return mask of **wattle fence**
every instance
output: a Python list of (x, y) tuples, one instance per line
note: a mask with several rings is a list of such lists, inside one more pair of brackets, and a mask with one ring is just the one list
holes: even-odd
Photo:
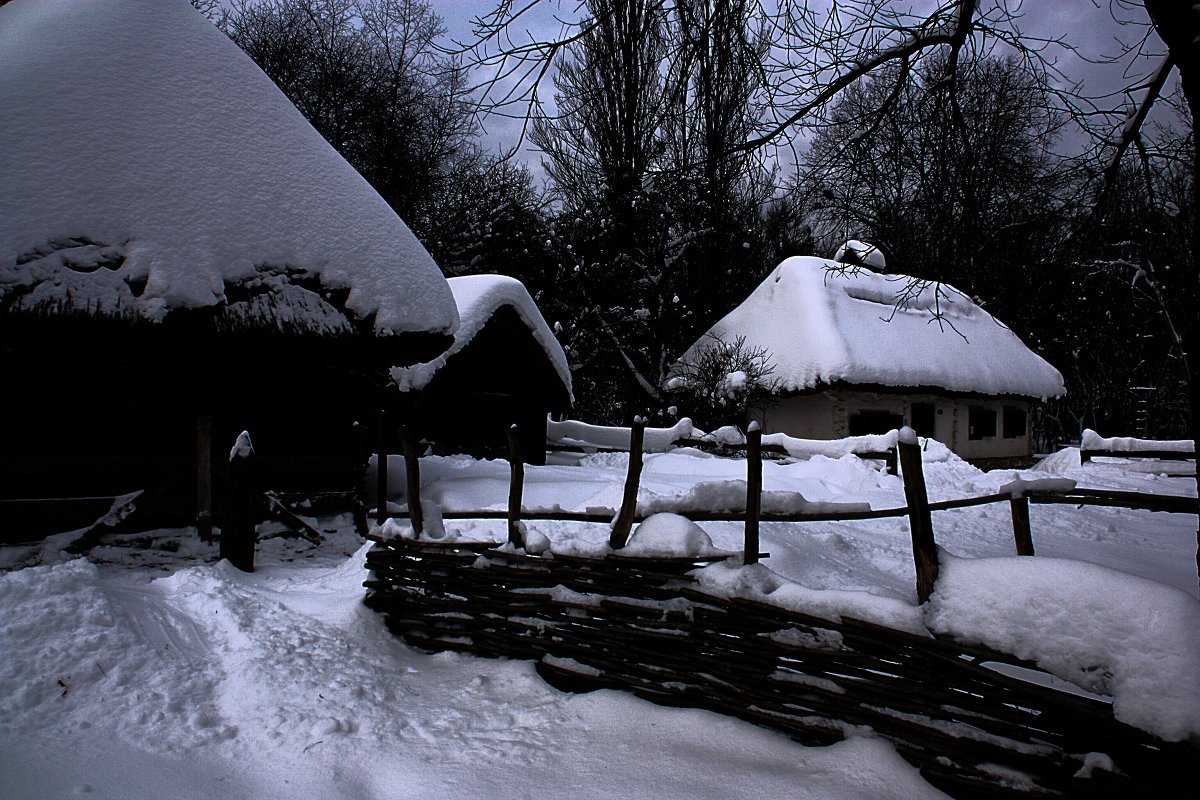
[[(1110, 704), (997, 673), (989, 663), (1037, 670), (1035, 665), (989, 649), (939, 636), (922, 636), (851, 619), (828, 620), (755, 601), (718, 596), (699, 585), (694, 572), (717, 558), (647, 558), (621, 554), (637, 515), (637, 491), (641, 466), (639, 424), (634, 424), (624, 501), (616, 517), (522, 510), (523, 465), (513, 449), (506, 544), (380, 537), (368, 555), (367, 605), (384, 614), (390, 629), (421, 648), (534, 660), (541, 675), (563, 689), (621, 688), (660, 704), (711, 709), (781, 731), (806, 744), (829, 744), (867, 727), (888, 741), (932, 783), (955, 797), (1200, 797), (1200, 746), (1163, 741), (1114, 719)], [(1033, 555), (1028, 502), (1116, 505), (1195, 514), (1197, 500), (1017, 483), (997, 495), (930, 504), (925, 494), (920, 448), (912, 441), (899, 442), (907, 505), (898, 509), (770, 515), (759, 513), (761, 490), (757, 430), (748, 440), (747, 512), (740, 514), (687, 514), (694, 520), (740, 520), (747, 526), (744, 552), (727, 554), (749, 564), (759, 557), (757, 531), (761, 520), (864, 519), (908, 515), (913, 539), (918, 598), (924, 603), (937, 580), (937, 556), (930, 513), (934, 511), (993, 502), (1011, 503), (1016, 552)], [(523, 519), (577, 519), (611, 524), (610, 553), (597, 557), (525, 552)], [(410, 486), (420, 485), (415, 447), (407, 447)], [(443, 517), (496, 517), (501, 513), (464, 512)], [(418, 535), (422, 518), (417, 504), (409, 517)]]

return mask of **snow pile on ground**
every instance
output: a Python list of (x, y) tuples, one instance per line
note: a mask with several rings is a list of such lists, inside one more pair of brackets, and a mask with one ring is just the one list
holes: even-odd
[(514, 309), (545, 353), (566, 389), (573, 404), (572, 381), (566, 355), (525, 287), (519, 280), (503, 275), (474, 275), (451, 278), (447, 280), (457, 307), (460, 321), (452, 346), (432, 361), (407, 367), (394, 367), (391, 374), (401, 391), (416, 391), (425, 388), (441, 368), (457, 353), (464, 349), (485, 326), (501, 306), (508, 306)]
[(1019, 478), (1001, 485), (997, 492), (1001, 494), (1008, 494), (1015, 498), (1020, 498), (1035, 492), (1057, 492), (1066, 493), (1073, 492), (1077, 487), (1077, 482), (1069, 478)]
[(634, 529), (625, 548), (621, 549), (622, 554), (645, 556), (675, 556), (702, 557), (718, 554), (709, 536), (699, 525), (680, 515), (666, 512), (651, 515)]
[(653, 706), (623, 693), (564, 694), (543, 683), (529, 662), (427, 654), (410, 648), (386, 630), (381, 617), (363, 607), (364, 550), (349, 558), (316, 550), (294, 563), (260, 557), (260, 571), (247, 576), (223, 563), (181, 567), (158, 581), (129, 563), (98, 568), (81, 560), (1, 575), (0, 662), (0, 794), (8, 800), (91, 795), (99, 797), (258, 800), (273, 798), (488, 800), (568, 796), (585, 800), (646, 797), (687, 800), (782, 796), (812, 799), (942, 798), (883, 741), (858, 737), (828, 748), (803, 748), (785, 737), (717, 714)]
[(1042, 458), (1030, 469), (1040, 472), (1055, 473), (1063, 473), (1069, 470), (1080, 466), (1080, 450), (1076, 447), (1066, 447)]
[[(259, 572), (247, 576), (215, 562), (217, 552), (188, 529), (112, 537), (82, 560), (0, 574), (0, 796), (20, 800), (85, 793), (126, 798), (381, 798), (657, 797), (702, 800), (733, 797), (874, 798), (938, 796), (878, 740), (854, 739), (831, 748), (801, 748), (783, 737), (710, 713), (662, 709), (614, 692), (564, 696), (542, 683), (529, 663), (426, 654), (410, 649), (385, 630), (381, 617), (362, 608), (363, 553), (348, 516), (310, 521), (327, 539), (319, 549), (299, 539), (263, 538), (258, 547)], [(1195, 517), (1111, 508), (1035, 505), (1030, 512), (1038, 557), (1016, 559), (1008, 502), (935, 513), (932, 520), (944, 570), (928, 612), (917, 606), (910, 530), (904, 517), (852, 522), (762, 523), (760, 545), (770, 558), (746, 567), (735, 557), (695, 572), (704, 590), (767, 602), (828, 619), (857, 618), (921, 634), (934, 630), (1009, 650), (1091, 690), (1111, 693), (1119, 718), (1169, 738), (1197, 735)], [(1042, 478), (1096, 488), (1192, 496), (1195, 482), (1117, 462), (1081, 464), (1067, 452), (1059, 469), (981, 471), (956, 458), (924, 462), (931, 501), (992, 494)], [(763, 463), (764, 489), (820, 503), (854, 502), (889, 509), (905, 503), (902, 481), (855, 457)], [(626, 453), (596, 453), (526, 468), (525, 506), (577, 511), (619, 506), (629, 461)], [(714, 481), (742, 502), (745, 461), (685, 449), (645, 455), (642, 499), (704, 495)], [(421, 461), (422, 495), (446, 510), (505, 507), (509, 465), (463, 457), (425, 457)], [(656, 543), (662, 553), (742, 552), (745, 527), (739, 522), (688, 523), (667, 517)], [(609, 525), (542, 520), (525, 522), (527, 534), (557, 553), (606, 554)], [(445, 538), (506, 543), (505, 520), (446, 520)], [(28, 564), (43, 547), (0, 547), (0, 565)]]
[(268, 321), (323, 332), (345, 332), (346, 320), (327, 300), (345, 291), (344, 308), (380, 333), (411, 331), (453, 332), (457, 318), (449, 288), (432, 258), (386, 203), (316, 131), (247, 55), (185, 2), (23, 0), (0, 7), (0, 167), (5, 189), (0, 195), (0, 294), (19, 308), (161, 319), (172, 309), (224, 305), (234, 286), (253, 297), (234, 304), (229, 321), (270, 310)]
[[(0, 577), (0, 602), (6, 610), (0, 621), (0, 648), (6, 654), (0, 662), (0, 727), (6, 739), (39, 727), (39, 721), (53, 717), (72, 732), (88, 732), (107, 719), (122, 737), (144, 738), (160, 751), (206, 745), (236, 737), (239, 730), (221, 715), (215, 693), (224, 675), (198, 671), (190, 681), (177, 681), (177, 675), (195, 668), (194, 658), (200, 637), (194, 625), (165, 607), (148, 608), (139, 603), (139, 590), (106, 588), (101, 584), (97, 567), (81, 559), (57, 566), (26, 569)], [(97, 704), (105, 716), (97, 719)]]
[(964, 559), (942, 554), (940, 575), (924, 616), (930, 629), (984, 644), (1034, 662), (1044, 669), (1089, 691), (1112, 696), (1116, 718), (1173, 742), (1200, 736), (1200, 603), (1183, 592), (1151, 581), (1083, 562), (1041, 557)]
[[(680, 514), (713, 512), (718, 513), (740, 513), (746, 510), (748, 483), (744, 480), (702, 481), (683, 494), (661, 496), (650, 493), (644, 498), (639, 498), (637, 509), (639, 514), (646, 515), (669, 511)], [(761, 491), (760, 506), (762, 512), (770, 514), (831, 513), (870, 510), (869, 503), (834, 503), (809, 501), (798, 491)]]

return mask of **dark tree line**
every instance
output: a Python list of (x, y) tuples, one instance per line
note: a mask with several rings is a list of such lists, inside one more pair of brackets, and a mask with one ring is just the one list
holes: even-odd
[[(545, 185), (539, 186), (526, 168), (483, 153), (476, 114), (489, 95), (474, 89), (489, 62), (476, 54), (474, 74), (444, 49), (442, 21), (421, 0), (242, 0), (216, 15), (223, 30), (242, 46), (413, 228), (449, 275), (500, 271), (525, 281), (568, 352), (577, 383), (578, 417), (612, 423), (646, 410), (665, 412), (674, 399), (662, 387), (676, 357), (789, 254), (829, 255), (846, 238), (869, 240), (885, 251), (892, 269), (928, 281), (947, 281), (972, 295), (1065, 373), (1070, 394), (1047, 408), (1041, 427), (1049, 438), (1071, 438), (1085, 425), (1113, 434), (1176, 435), (1188, 425), (1189, 382), (1183, 340), (1193, 326), (1189, 283), (1194, 215), (1190, 118), (1155, 139), (1142, 127), (1119, 159), (1111, 161), (1099, 203), (1092, 178), (1105, 166), (1060, 154), (1060, 132), (1071, 122), (1098, 129), (1096, 106), (1065, 100), (1031, 50), (1003, 30), (1010, 20), (1000, 5), (949, 2), (926, 19), (893, 12), (888, 2), (842, 2), (836, 21), (791, 2), (767, 10), (750, 0), (591, 0), (563, 39), (507, 50), (508, 66), (544, 63), (554, 102), (530, 105), (530, 141), (541, 151)], [(511, 21), (503, 8), (479, 24), (483, 40)], [(977, 43), (988, 37), (1013, 45), (998, 51)]]

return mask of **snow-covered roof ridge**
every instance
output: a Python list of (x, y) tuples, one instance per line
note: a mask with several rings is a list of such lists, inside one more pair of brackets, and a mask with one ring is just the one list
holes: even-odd
[(711, 335), (726, 339), (744, 336), (746, 348), (763, 348), (770, 358), (782, 391), (799, 391), (841, 382), (899, 387), (935, 387), (956, 392), (1048, 398), (1066, 393), (1060, 372), (1024, 345), (1018, 336), (958, 290), (946, 284), (929, 284), (912, 293), (913, 279), (905, 275), (877, 273), (814, 257), (791, 257), (782, 262), (746, 300), (717, 323), (680, 360), (688, 361)]
[[(456, 324), (455, 306), (440, 270), (412, 232), (370, 185), (326, 142), (251, 59), (183, 0), (148, 3), (125, 0), (25, 0), (0, 7), (0, 169), (6, 189), (0, 195), (0, 304), (10, 310), (114, 316), (160, 321), (172, 310), (219, 307), (235, 299), (226, 292), (268, 294), (266, 327), (281, 319), (301, 330), (309, 312), (317, 313), (312, 329), (329, 331), (332, 307), (379, 334), (413, 332), (452, 333)], [(271, 285), (254, 285), (267, 272)], [(278, 293), (281, 286), (304, 287)]]
[(570, 369), (565, 353), (523, 283), (509, 276), (489, 274), (449, 278), (448, 283), (457, 307), (460, 321), (453, 344), (433, 361), (404, 368), (394, 368), (392, 374), (402, 391), (419, 390), (425, 387), (452, 356), (464, 349), (485, 326), (500, 307), (507, 306), (513, 308), (544, 352), (567, 391), (570, 401), (574, 402)]

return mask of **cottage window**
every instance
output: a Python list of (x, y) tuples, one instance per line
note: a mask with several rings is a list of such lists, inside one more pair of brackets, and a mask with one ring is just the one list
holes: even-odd
[(996, 437), (998, 433), (997, 412), (993, 409), (981, 406), (970, 406), (968, 415), (969, 435), (969, 440), (979, 440)]
[(905, 424), (903, 416), (884, 410), (863, 410), (851, 415), (848, 422), (849, 432), (851, 436), (882, 434), (901, 427)]
[(911, 426), (918, 435), (927, 438), (936, 438), (936, 415), (934, 403), (912, 403), (910, 411)]
[(1028, 427), (1028, 414), (1025, 409), (1014, 406), (1004, 406), (1003, 411), (1003, 438), (1019, 438), (1027, 435)]

